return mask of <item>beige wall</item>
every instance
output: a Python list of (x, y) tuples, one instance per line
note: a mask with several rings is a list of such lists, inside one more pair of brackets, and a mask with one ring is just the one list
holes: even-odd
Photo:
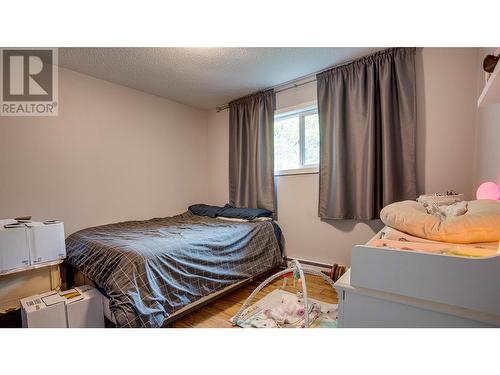
[[(500, 184), (500, 103), (478, 109), (476, 156), (476, 171), (474, 185), (474, 191), (478, 187), (480, 183), (487, 181), (492, 181)], [(494, 48), (485, 48), (480, 51), (476, 65), (477, 77), (477, 96), (478, 98), (485, 84), (484, 72), (482, 69), (482, 63), (485, 56), (492, 53), (498, 53), (498, 49)]]
[(418, 189), (420, 193), (444, 191), (451, 189), (465, 193), (467, 199), (473, 199), (472, 188), (474, 177), (474, 143), (476, 128), (477, 104), (476, 88), (477, 82), (476, 76), (478, 48), (424, 48), (417, 51), (417, 105), (418, 128), (417, 133)]
[(208, 144), (208, 200), (213, 204), (224, 204), (228, 202), (229, 192), (229, 182), (228, 178), (229, 168), (228, 160), (229, 146), (229, 110), (218, 112), (212, 110), (208, 112), (208, 122), (209, 126), (207, 126)]
[[(417, 60), (418, 149), (417, 153), (418, 171), (418, 187), (420, 192), (434, 192), (452, 189), (466, 193), (470, 198), (473, 175), (473, 143), (475, 132), (476, 69), (477, 49), (455, 48), (418, 48)], [(347, 220), (341, 221), (321, 221), (317, 216), (318, 194), (318, 174), (277, 177), (278, 221), (283, 230), (286, 240), (288, 256), (320, 262), (349, 264), (352, 245), (366, 242), (382, 225), (380, 221), (364, 222)], [(228, 111), (217, 114), (212, 110), (208, 120), (210, 173), (209, 178), (209, 201), (214, 204), (222, 204), (228, 200), (227, 181), (228, 157)], [(316, 83), (312, 83), (277, 94), (277, 109), (288, 107), (316, 100)]]
[(175, 214), (185, 211), (188, 205), (206, 200), (206, 158), (207, 152), (206, 113), (174, 102), (60, 68), (59, 77), (59, 116), (39, 118), (21, 117), (0, 117), (0, 218), (31, 214), (36, 219), (59, 219), (64, 221), (67, 235), (81, 228), (129, 219), (141, 219)]

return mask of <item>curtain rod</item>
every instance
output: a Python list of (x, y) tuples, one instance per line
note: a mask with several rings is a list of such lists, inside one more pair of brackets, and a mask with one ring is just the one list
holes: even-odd
[[(263, 90), (259, 90), (254, 93), (274, 89), (276, 93), (282, 92), (291, 89), (296, 88), (309, 83), (316, 81), (316, 75), (329, 70), (335, 68), (352, 63), (355, 60), (350, 60), (340, 64), (334, 65), (300, 77), (269, 87)], [(229, 108), (229, 103), (216, 107), (216, 111), (219, 112), (225, 110)], [(295, 83), (312, 77), (313, 78), (304, 82)]]

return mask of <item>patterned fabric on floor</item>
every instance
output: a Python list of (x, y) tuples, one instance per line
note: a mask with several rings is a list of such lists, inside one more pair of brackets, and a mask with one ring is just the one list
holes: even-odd
[[(284, 316), (283, 301), (292, 303), (296, 303), (297, 295), (280, 289), (276, 289), (243, 311), (242, 315), (236, 324), (241, 327), (246, 328), (302, 328), (304, 325), (304, 317), (294, 311), (290, 314), (286, 314), (286, 319), (282, 325)], [(320, 301), (314, 299), (308, 298), (309, 308), (310, 328), (337, 328), (337, 316), (338, 304), (330, 304)], [(230, 322), (234, 322), (234, 317), (232, 317)]]

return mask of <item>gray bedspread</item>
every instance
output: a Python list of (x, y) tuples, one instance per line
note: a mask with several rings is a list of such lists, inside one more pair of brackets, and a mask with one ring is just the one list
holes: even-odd
[(69, 236), (66, 241), (67, 261), (103, 289), (110, 299), (110, 308), (119, 327), (160, 327), (169, 315), (186, 305), (237, 282), (264, 272), (279, 264), (282, 259), (279, 245), (271, 222), (254, 222), (240, 223), (199, 216), (188, 212), (172, 217), (151, 219), (146, 221), (131, 221), (84, 229)]

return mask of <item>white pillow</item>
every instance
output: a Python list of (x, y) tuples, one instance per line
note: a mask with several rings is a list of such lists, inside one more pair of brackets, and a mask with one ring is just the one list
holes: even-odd
[(420, 203), (413, 201), (404, 201), (391, 204), (383, 208), (380, 214), (381, 220), (387, 225), (393, 228), (418, 237), (425, 238), (436, 241), (458, 243), (466, 243), (489, 242), (500, 241), (500, 201), (486, 200), (476, 200), (468, 202), (467, 207), (467, 212), (462, 215), (443, 218), (427, 213), (426, 208)]

